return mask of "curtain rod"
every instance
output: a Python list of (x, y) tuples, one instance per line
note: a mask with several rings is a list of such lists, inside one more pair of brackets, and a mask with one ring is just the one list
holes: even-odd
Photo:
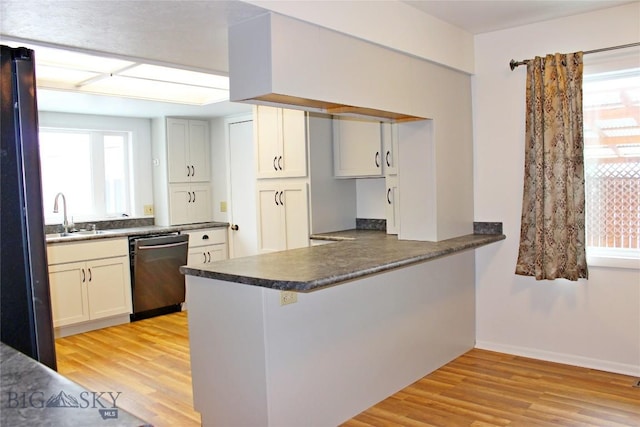
[[(582, 52), (584, 54), (588, 54), (619, 49), (637, 46), (640, 46), (640, 42), (633, 43), (622, 45), (610, 47), (591, 50)], [(528, 59), (520, 61), (516, 61), (512, 59), (509, 64), (512, 71), (518, 66), (527, 64), (527, 63), (532, 60)]]

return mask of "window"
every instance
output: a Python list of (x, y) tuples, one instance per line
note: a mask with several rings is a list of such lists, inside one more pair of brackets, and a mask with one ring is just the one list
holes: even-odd
[(41, 128), (39, 135), (42, 176), (44, 214), (46, 223), (62, 223), (62, 212), (53, 213), (54, 200), (57, 193), (62, 192), (67, 200), (68, 220), (85, 221), (130, 215), (131, 207), (129, 185), (129, 150), (130, 132), (125, 132), (67, 129)]
[[(584, 75), (583, 91), (586, 198), (586, 236), (591, 265), (617, 265), (613, 263), (602, 262), (602, 258), (640, 258), (640, 69), (636, 68)], [(637, 267), (640, 263), (636, 262), (631, 265)]]

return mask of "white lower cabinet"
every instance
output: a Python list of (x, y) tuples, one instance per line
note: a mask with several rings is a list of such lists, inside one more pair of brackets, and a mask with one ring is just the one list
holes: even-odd
[(189, 246), (187, 264), (189, 265), (206, 264), (226, 259), (228, 258), (227, 232), (227, 228), (217, 228), (213, 229), (194, 230), (186, 232), (189, 236)]
[(257, 185), (258, 235), (258, 248), (260, 253), (272, 252), (309, 246), (308, 193), (306, 183), (285, 182), (276, 180), (274, 181), (260, 181)]
[(53, 322), (55, 328), (121, 315), (131, 314), (131, 291), (128, 246), (128, 240), (124, 239), (108, 239), (92, 242), (50, 244), (47, 249), (49, 268), (49, 277)]
[(212, 220), (211, 189), (209, 183), (192, 183), (190, 184), (169, 184), (169, 191), (170, 222), (173, 225), (207, 222)]

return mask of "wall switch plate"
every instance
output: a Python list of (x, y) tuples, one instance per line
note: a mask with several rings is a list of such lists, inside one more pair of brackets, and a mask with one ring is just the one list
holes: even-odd
[(296, 292), (288, 291), (281, 291), (280, 296), (280, 303), (281, 305), (285, 305), (292, 304), (297, 302), (297, 294)]
[(221, 201), (220, 204), (220, 212), (227, 212), (227, 202), (225, 201)]
[(154, 213), (154, 206), (152, 205), (144, 205), (144, 215), (153, 215)]

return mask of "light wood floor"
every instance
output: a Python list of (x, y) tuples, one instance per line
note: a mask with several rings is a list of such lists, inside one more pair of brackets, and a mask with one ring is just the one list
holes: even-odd
[[(443, 367), (346, 422), (344, 427), (391, 426), (527, 426), (640, 426), (640, 388), (633, 388), (636, 378), (474, 349)], [(186, 313), (178, 313), (59, 339), (56, 343), (59, 372), (92, 391), (122, 391), (118, 406), (159, 427), (186, 427), (200, 425), (200, 417), (192, 408), (187, 322)]]

